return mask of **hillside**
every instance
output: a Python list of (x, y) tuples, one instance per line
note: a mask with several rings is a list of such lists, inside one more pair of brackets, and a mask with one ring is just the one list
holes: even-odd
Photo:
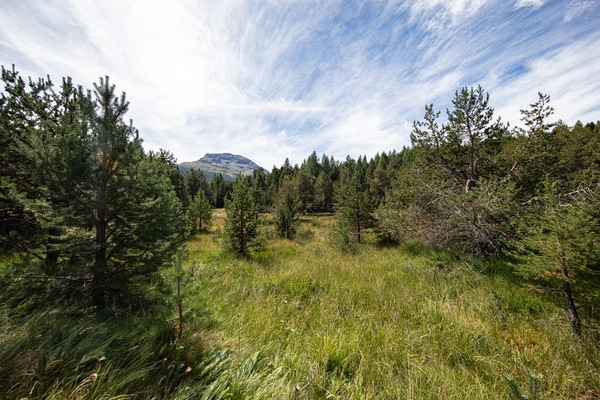
[(236, 155), (229, 153), (206, 153), (203, 157), (196, 161), (190, 162), (184, 162), (178, 165), (180, 170), (185, 173), (192, 169), (201, 170), (206, 176), (208, 180), (212, 179), (213, 175), (221, 173), (226, 180), (231, 181), (235, 180), (238, 175), (252, 175), (253, 171), (261, 167), (249, 159), (240, 155)]

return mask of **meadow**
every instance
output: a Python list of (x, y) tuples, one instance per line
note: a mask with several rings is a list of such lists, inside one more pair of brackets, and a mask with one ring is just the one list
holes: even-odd
[(546, 399), (594, 399), (600, 397), (600, 353), (597, 338), (592, 334), (579, 338), (572, 335), (560, 297), (534, 289), (514, 273), (506, 259), (461, 260), (452, 254), (411, 242), (388, 247), (378, 245), (373, 232), (364, 235), (364, 243), (342, 253), (332, 245), (331, 234), (336, 218), (327, 214), (303, 216), (295, 241), (277, 239), (269, 216), (264, 216), (261, 247), (249, 258), (239, 260), (221, 249), (220, 233), (224, 212), (217, 210), (213, 232), (191, 236), (187, 243), (185, 310), (196, 317), (185, 325), (184, 341), (191, 351), (220, 350), (212, 365), (222, 365), (221, 371), (203, 393), (208, 398), (280, 398), (309, 399), (470, 399), (517, 398), (517, 386), (524, 397)]
[[(329, 214), (302, 215), (295, 240), (278, 239), (271, 215), (262, 215), (261, 245), (248, 258), (236, 258), (222, 247), (223, 210), (216, 210), (212, 230), (189, 237), (183, 261), (162, 272), (162, 289), (150, 286), (147, 296), (155, 301), (134, 311), (94, 313), (81, 308), (84, 294), (73, 290), (77, 286), (33, 280), (4, 282), (0, 307), (0, 398), (12, 399), (435, 399), (597, 399), (600, 394), (600, 349), (598, 336), (590, 330), (580, 337), (573, 335), (560, 298), (536, 289), (517, 275), (506, 258), (463, 260), (450, 253), (409, 241), (395, 246), (380, 246), (373, 232), (366, 231), (362, 243), (341, 251), (332, 239), (337, 217)], [(597, 325), (593, 310), (586, 310), (586, 324)], [(179, 338), (179, 302), (183, 313), (183, 335)], [(175, 294), (178, 280), (181, 295)]]

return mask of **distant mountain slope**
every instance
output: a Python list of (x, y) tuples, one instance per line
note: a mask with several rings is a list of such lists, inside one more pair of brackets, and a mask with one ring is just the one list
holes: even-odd
[(196, 161), (190, 162), (185, 162), (178, 165), (181, 171), (185, 173), (192, 169), (201, 170), (206, 176), (208, 180), (212, 179), (213, 175), (221, 173), (226, 180), (235, 180), (238, 175), (250, 175), (257, 169), (261, 167), (246, 157), (229, 153), (207, 153), (203, 157)]

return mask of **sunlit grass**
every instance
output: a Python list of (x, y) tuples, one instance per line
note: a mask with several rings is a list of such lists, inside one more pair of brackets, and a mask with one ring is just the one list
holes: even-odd
[(574, 339), (565, 323), (559, 303), (545, 294), (535, 292), (510, 274), (502, 264), (474, 266), (463, 262), (446, 253), (412, 244), (394, 248), (378, 247), (371, 235), (356, 253), (340, 253), (327, 243), (334, 219), (330, 216), (302, 217), (297, 241), (270, 239), (249, 259), (235, 259), (225, 254), (209, 235), (196, 236), (189, 241), (190, 267), (195, 270), (199, 289), (191, 302), (207, 306), (212, 324), (209, 335), (223, 346), (232, 350), (239, 362), (258, 351), (281, 364), (291, 385), (302, 389), (294, 392), (295, 398), (460, 398), (505, 398), (509, 395), (505, 375), (511, 375), (524, 384), (528, 371), (543, 374), (545, 398), (575, 398), (599, 392), (599, 354), (597, 345)]
[[(184, 327), (182, 340), (176, 340), (177, 308), (168, 300), (156, 311), (116, 318), (81, 313), (67, 305), (40, 305), (38, 289), (49, 289), (42, 283), (33, 283), (17, 305), (0, 304), (0, 388), (8, 398), (49, 399), (320, 399), (510, 399), (508, 376), (524, 389), (530, 372), (542, 377), (541, 399), (594, 399), (600, 396), (600, 353), (597, 339), (591, 333), (578, 340), (571, 333), (560, 299), (532, 289), (517, 277), (503, 260), (458, 260), (454, 255), (412, 242), (395, 247), (380, 247), (370, 231), (355, 251), (342, 252), (333, 246), (332, 233), (336, 218), (331, 215), (303, 216), (294, 242), (276, 238), (270, 215), (263, 215), (262, 247), (248, 258), (237, 259), (223, 249), (221, 240), (224, 210), (216, 210), (212, 231), (189, 238), (183, 285)], [(175, 285), (173, 271), (164, 271), (164, 284)], [(5, 282), (5, 288), (19, 292), (21, 287)], [(588, 320), (588, 325), (598, 325), (598, 321)]]

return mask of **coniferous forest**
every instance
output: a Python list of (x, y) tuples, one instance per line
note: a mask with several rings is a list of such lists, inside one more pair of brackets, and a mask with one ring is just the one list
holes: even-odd
[(523, 107), (517, 129), (502, 120), (490, 105), (493, 95), (480, 86), (457, 88), (449, 110), (425, 104), (423, 118), (413, 123), (410, 148), (386, 149), (369, 159), (365, 156), (340, 160), (313, 152), (298, 166), (286, 160), (278, 167), (229, 182), (219, 174), (209, 181), (201, 171), (179, 172), (176, 158), (167, 150), (145, 152), (139, 132), (128, 118), (128, 99), (104, 76), (88, 90), (65, 77), (59, 85), (48, 79), (23, 78), (14, 68), (2, 68), (3, 91), (0, 100), (0, 397), (10, 399), (319, 399), (449, 399), (600, 399), (600, 121), (583, 121), (570, 126), (562, 122), (548, 95), (540, 93)]

